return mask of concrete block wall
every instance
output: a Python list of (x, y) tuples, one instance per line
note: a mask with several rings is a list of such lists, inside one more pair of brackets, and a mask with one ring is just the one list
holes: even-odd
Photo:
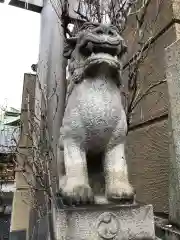
[[(151, 0), (146, 13), (145, 20), (142, 26), (143, 38), (144, 44), (149, 40), (147, 47), (143, 53), (146, 57), (140, 65), (137, 83), (138, 81), (139, 96), (141, 96), (148, 88), (157, 83), (157, 86), (152, 89), (151, 93), (144, 97), (133, 111), (129, 134), (127, 141), (126, 151), (129, 167), (130, 178), (137, 192), (137, 199), (141, 202), (153, 204), (155, 213), (169, 213), (169, 161), (170, 157), (169, 148), (169, 136), (170, 128), (168, 127), (169, 121), (168, 122), (169, 100), (166, 78), (166, 69), (165, 48), (180, 38), (180, 0), (167, 0), (157, 1)], [(139, 39), (136, 33), (136, 23), (135, 18), (132, 14), (128, 20), (127, 27), (124, 33), (124, 37), (129, 47), (129, 51), (125, 61), (127, 65), (140, 48)], [(125, 68), (123, 81), (126, 89), (128, 78), (128, 68)]]

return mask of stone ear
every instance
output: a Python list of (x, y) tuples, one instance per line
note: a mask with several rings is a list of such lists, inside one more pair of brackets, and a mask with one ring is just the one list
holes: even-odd
[(70, 38), (66, 39), (66, 40), (64, 48), (63, 55), (63, 56), (67, 58), (68, 59), (72, 58), (71, 57), (71, 55), (73, 51), (75, 48), (77, 39), (75, 38)]

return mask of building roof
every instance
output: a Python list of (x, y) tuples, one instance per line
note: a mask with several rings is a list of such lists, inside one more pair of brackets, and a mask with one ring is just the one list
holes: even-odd
[[(14, 147), (16, 147), (16, 142), (18, 140), (20, 127), (20, 111), (12, 108), (11, 109), (3, 112), (0, 117), (0, 153), (6, 153), (4, 154), (11, 153)], [(16, 141), (14, 141), (15, 139)]]

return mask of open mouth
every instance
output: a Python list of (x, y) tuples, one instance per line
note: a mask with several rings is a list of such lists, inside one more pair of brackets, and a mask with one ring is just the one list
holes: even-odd
[(120, 48), (119, 50), (119, 44), (114, 44), (112, 45), (106, 42), (98, 42), (100, 43), (96, 42), (92, 42), (90, 41), (87, 43), (82, 45), (80, 51), (81, 49), (81, 51), (84, 55), (89, 56), (93, 53), (95, 53), (96, 54), (102, 52), (100, 53), (105, 53), (109, 54), (113, 56), (118, 56), (120, 54), (121, 50)]
[[(118, 47), (113, 45), (114, 46), (105, 43), (103, 44), (93, 44), (93, 47), (91, 48), (91, 52), (96, 53), (94, 54), (101, 53), (106, 53), (113, 56), (117, 56), (118, 54)], [(92, 44), (91, 42), (90, 44)]]
[(90, 57), (87, 58), (85, 62), (85, 66), (88, 66), (89, 64), (93, 64), (108, 63), (110, 65), (116, 67), (114, 68), (119, 68), (120, 66), (120, 64), (118, 60), (117, 56), (113, 56), (110, 54), (102, 52), (96, 53), (93, 52)]
[(95, 44), (91, 42), (90, 41), (84, 50), (86, 50), (86, 54), (87, 58), (84, 65), (85, 66), (85, 70), (92, 66), (96, 64), (106, 64), (111, 67), (118, 69), (120, 68), (120, 65), (118, 57), (118, 47), (107, 44)]

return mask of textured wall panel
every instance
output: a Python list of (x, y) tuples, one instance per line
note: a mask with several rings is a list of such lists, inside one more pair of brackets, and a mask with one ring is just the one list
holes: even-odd
[[(167, 113), (168, 109), (168, 101), (167, 86), (166, 81), (158, 85), (154, 85), (161, 81), (165, 81), (166, 77), (165, 51), (165, 47), (169, 46), (173, 42), (175, 41), (175, 25), (170, 28), (154, 42), (144, 54), (146, 57), (142, 63), (140, 64), (137, 82), (138, 84), (138, 99), (145, 95), (142, 99), (137, 105), (134, 109), (132, 113), (131, 124), (133, 126), (151, 119), (153, 119)], [(128, 68), (124, 72), (123, 78), (124, 90), (127, 91), (128, 75)], [(149, 87), (151, 89), (148, 91)]]
[(128, 136), (126, 151), (128, 162), (129, 167), (130, 179), (136, 189), (137, 193), (137, 199), (142, 202), (149, 203), (153, 204), (155, 212), (168, 212), (168, 180), (169, 158), (168, 133), (168, 125), (167, 120), (163, 120), (165, 121), (158, 122), (152, 125), (130, 132)]
[[(149, 37), (153, 37), (155, 36), (165, 28), (172, 20), (174, 16), (173, 13), (172, 2), (174, 2), (174, 0), (168, 1), (170, 0), (150, 0), (150, 4), (148, 6), (146, 13), (145, 18), (141, 27), (143, 33), (143, 37), (141, 38), (141, 42), (146, 43), (149, 38)], [(125, 39), (126, 39), (129, 46), (129, 50), (128, 59), (130, 59), (135, 52), (141, 47), (138, 43), (139, 38), (137, 30), (137, 23), (135, 14), (132, 14), (128, 19), (126, 30), (124, 32)], [(143, 1), (139, 0), (139, 4), (137, 4), (136, 9), (132, 12), (134, 12), (139, 9), (142, 5)]]

